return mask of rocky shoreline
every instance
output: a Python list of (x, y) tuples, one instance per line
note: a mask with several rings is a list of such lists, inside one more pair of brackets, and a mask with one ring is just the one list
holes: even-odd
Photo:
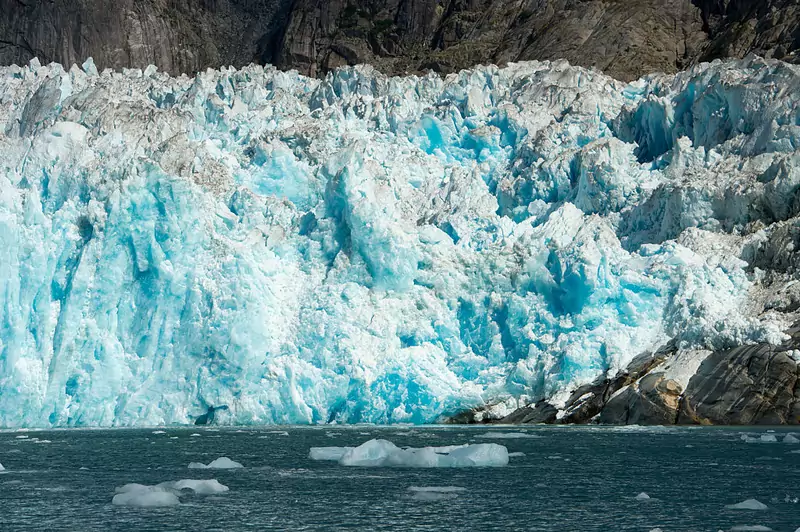
[(727, 350), (695, 353), (695, 359), (702, 359), (684, 386), (678, 379), (670, 378), (670, 365), (685, 363), (680, 358), (682, 354), (671, 342), (656, 352), (639, 355), (622, 371), (611, 377), (603, 376), (574, 390), (561, 409), (544, 399), (501, 416), (492, 413), (492, 405), (468, 411), (448, 419), (447, 423), (538, 424), (698, 425), (800, 425), (800, 322), (786, 332), (791, 338), (779, 346), (763, 343), (737, 347)]

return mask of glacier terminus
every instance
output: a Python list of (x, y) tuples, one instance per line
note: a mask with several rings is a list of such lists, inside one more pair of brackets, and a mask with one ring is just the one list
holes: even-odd
[(387, 77), (367, 66), (341, 68), (319, 80), (262, 66), (209, 70), (192, 77), (173, 77), (154, 68), (98, 72), (91, 60), (66, 70), (58, 64), (0, 67), (0, 427), (135, 426), (191, 423), (211, 406), (228, 405), (216, 417), (222, 423), (427, 423), (490, 403), (509, 409), (544, 398), (558, 405), (576, 386), (623, 367), (636, 356), (674, 341), (683, 356), (758, 342), (781, 344), (800, 307), (796, 246), (800, 244), (800, 67), (753, 57), (744, 60), (706, 63), (674, 75), (653, 74), (628, 84), (564, 62), (529, 62), (476, 68), (445, 76)]

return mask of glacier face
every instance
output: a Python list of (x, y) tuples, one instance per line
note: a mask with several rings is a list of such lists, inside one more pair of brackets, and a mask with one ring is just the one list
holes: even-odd
[(794, 314), (769, 303), (793, 285), (791, 269), (763, 271), (792, 249), (776, 249), (774, 234), (792, 235), (800, 205), (800, 69), (779, 62), (750, 60), (702, 65), (674, 76), (654, 75), (629, 84), (561, 62), (482, 67), (446, 77), (387, 78), (368, 67), (343, 68), (321, 81), (269, 68), (223, 69), (177, 79), (150, 69), (98, 73), (92, 62), (65, 71), (58, 65), (0, 68), (0, 381), (0, 426), (117, 426), (189, 423), (210, 405), (228, 405), (224, 420), (237, 423), (426, 422), (489, 402), (553, 398), (674, 338), (682, 348), (722, 348), (751, 341), (780, 342)]

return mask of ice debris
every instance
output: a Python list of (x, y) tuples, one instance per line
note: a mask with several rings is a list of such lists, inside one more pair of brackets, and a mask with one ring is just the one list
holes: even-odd
[(176, 481), (166, 482), (153, 486), (131, 483), (115, 489), (116, 494), (112, 500), (112, 504), (117, 505), (147, 507), (174, 506), (180, 503), (179, 496), (183, 490), (190, 490), (199, 495), (215, 495), (229, 491), (228, 487), (220, 483), (215, 479), (198, 480), (190, 479), (185, 479)]
[(1, 463), (0, 466), (0, 471), (5, 471), (5, 469)]
[(431, 502), (454, 499), (457, 498), (459, 493), (466, 491), (467, 488), (451, 486), (446, 486), (442, 487), (410, 487), (409, 489), (413, 494), (412, 498), (415, 500), (427, 502)]
[(495, 467), (508, 465), (508, 448), (497, 444), (471, 444), (437, 447), (411, 448), (400, 448), (391, 442), (383, 439), (372, 439), (356, 447), (311, 447), (309, 454), (310, 459), (335, 461), (344, 466), (377, 467), (415, 467), (430, 468), (453, 467)]
[(746, 434), (741, 436), (742, 441), (749, 443), (775, 443), (778, 441), (777, 437), (773, 434), (764, 434), (757, 437), (752, 437)]
[(800, 443), (800, 439), (799, 439), (795, 436), (792, 434), (788, 434), (783, 438), (783, 443), (792, 444), (796, 444)]
[(637, 495), (636, 495), (635, 499), (640, 501), (649, 500), (652, 498), (645, 492), (641, 492)]
[(728, 509), (743, 510), (764, 510), (768, 509), (768, 506), (755, 499), (748, 499), (744, 501), (736, 504), (727, 505), (724, 507)]
[(220, 457), (207, 464), (197, 462), (193, 462), (188, 465), (188, 469), (232, 469), (243, 468), (243, 465), (226, 457)]
[(769, 527), (761, 525), (739, 525), (731, 527), (730, 532), (771, 532), (773, 529)]
[(426, 422), (505, 397), (550, 397), (627, 364), (634, 356), (674, 338), (681, 348), (719, 349), (754, 341), (782, 342), (788, 319), (778, 312), (763, 312), (760, 269), (781, 262), (780, 233), (792, 234), (797, 212), (800, 76), (797, 67), (770, 60), (748, 59), (699, 65), (673, 76), (657, 75), (628, 84), (563, 62), (532, 62), (480, 67), (454, 74), (387, 78), (368, 66), (341, 68), (318, 80), (264, 66), (214, 70), (176, 79), (154, 69), (99, 72), (91, 61), (67, 70), (56, 64), (0, 67), (0, 279), (3, 362), (0, 366), (0, 426), (159, 425), (191, 422), (210, 405), (227, 404), (230, 423)]

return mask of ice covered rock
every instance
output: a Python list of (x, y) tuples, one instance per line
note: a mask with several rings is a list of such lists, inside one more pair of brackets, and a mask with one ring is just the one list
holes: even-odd
[(366, 442), (357, 447), (326, 447), (312, 448), (309, 455), (311, 459), (337, 461), (340, 465), (366, 467), (413, 467), (430, 468), (453, 467), (496, 467), (508, 465), (508, 452), (506, 447), (495, 444), (468, 444), (442, 447), (400, 448), (388, 440), (374, 439)]
[(742, 502), (730, 505), (726, 505), (725, 508), (729, 509), (742, 510), (764, 510), (768, 509), (768, 506), (755, 499), (748, 499)]
[[(0, 68), (0, 293), (7, 295), (1, 308), (0, 426), (143, 425), (187, 424), (212, 405), (228, 405), (226, 423), (421, 422), (510, 398), (550, 398), (624, 366), (635, 356), (673, 339), (683, 348), (727, 348), (750, 342), (781, 343), (788, 318), (779, 311), (763, 313), (767, 298), (760, 268), (793, 276), (798, 166), (798, 70), (776, 61), (748, 60), (698, 65), (676, 76), (654, 76), (629, 84), (562, 63), (524, 63), (482, 67), (448, 76), (388, 78), (365, 66), (341, 69), (320, 80), (261, 66), (205, 71), (191, 78), (138, 70), (98, 73), (91, 61), (69, 71), (55, 64)], [(774, 296), (776, 308), (792, 309), (791, 296)], [(789, 282), (783, 277), (770, 280), (772, 292)]]
[(197, 462), (193, 462), (188, 465), (188, 469), (232, 469), (243, 468), (243, 465), (226, 457), (220, 457), (207, 464)]

